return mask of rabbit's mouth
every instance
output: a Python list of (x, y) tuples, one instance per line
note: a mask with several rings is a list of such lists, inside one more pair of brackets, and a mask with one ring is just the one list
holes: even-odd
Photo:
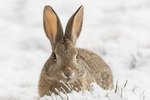
[(67, 83), (71, 83), (75, 82), (74, 78), (73, 78), (68, 77), (64, 79), (64, 82)]
[(72, 79), (68, 77), (67, 80), (67, 82), (71, 81)]

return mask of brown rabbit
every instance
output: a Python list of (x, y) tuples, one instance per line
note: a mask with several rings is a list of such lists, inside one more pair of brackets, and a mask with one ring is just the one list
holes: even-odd
[(83, 49), (77, 48), (75, 46), (76, 41), (80, 34), (81, 28), (82, 28), (83, 16), (83, 6), (80, 6), (78, 10), (73, 14), (71, 18), (70, 18), (66, 27), (65, 34), (63, 34), (63, 31), (61, 23), (57, 15), (53, 9), (49, 6), (47, 4), (44, 9), (44, 14), (43, 18), (44, 22), (44, 28), (46, 35), (50, 41), (52, 48), (52, 53), (50, 57), (45, 64), (42, 70), (40, 77), (38, 89), (39, 89), (39, 96), (41, 97), (45, 95), (51, 95), (51, 93), (53, 93), (58, 94), (58, 90), (60, 91), (71, 92), (69, 91), (74, 90), (78, 91), (82, 89), (88, 89), (88, 86), (90, 86), (90, 84), (94, 82), (104, 89), (112, 89), (113, 85), (113, 78), (111, 70), (101, 58), (97, 55), (91, 51)]

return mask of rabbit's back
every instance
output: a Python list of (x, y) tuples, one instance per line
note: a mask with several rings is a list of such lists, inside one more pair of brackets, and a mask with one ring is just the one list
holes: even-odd
[(79, 48), (77, 49), (81, 60), (83, 60), (85, 62), (87, 66), (86, 67), (88, 68), (86, 68), (93, 78), (96, 80), (97, 84), (101, 86), (102, 88), (107, 89), (111, 89), (113, 86), (113, 78), (111, 70), (107, 64), (106, 64), (102, 58), (93, 52), (89, 50)]

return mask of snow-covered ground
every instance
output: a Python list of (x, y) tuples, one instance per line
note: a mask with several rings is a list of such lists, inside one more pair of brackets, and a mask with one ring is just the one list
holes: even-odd
[[(86, 92), (84, 93), (78, 93), (74, 92), (68, 95), (70, 100), (79, 100), (79, 98), (82, 100), (123, 100), (150, 100), (150, 0), (83, 0), (78, 1), (72, 0), (1, 0), (0, 3), (0, 100), (34, 100), (38, 97), (37, 90), (37, 86), (40, 72), (45, 62), (50, 55), (51, 49), (48, 39), (47, 39), (43, 30), (42, 21), (43, 7), (48, 4), (52, 6), (60, 17), (62, 23), (64, 28), (68, 19), (76, 10), (80, 5), (84, 5), (84, 22), (83, 29), (77, 44), (78, 47), (90, 49), (103, 57), (103, 58), (108, 64), (111, 68), (114, 76), (114, 84), (118, 79), (118, 85), (124, 85), (127, 79), (128, 81), (126, 88), (128, 89), (123, 90), (123, 98), (121, 98), (119, 94), (115, 93), (114, 94), (114, 90), (110, 91), (105, 91), (97, 88), (91, 93)], [(110, 96), (106, 96), (107, 93)], [(46, 97), (42, 99), (48, 99)], [(52, 99), (56, 99), (54, 96)]]

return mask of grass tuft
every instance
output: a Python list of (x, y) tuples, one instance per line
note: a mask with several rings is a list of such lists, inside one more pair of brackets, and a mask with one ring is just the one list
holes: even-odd
[[(133, 100), (129, 97), (136, 97), (136, 100), (137, 100), (138, 97), (138, 100), (145, 100), (146, 97), (144, 91), (140, 92), (139, 89), (140, 88), (136, 85), (134, 85), (132, 89), (127, 86), (129, 83), (127, 79), (122, 85), (117, 79), (115, 86), (115, 88), (111, 90), (104, 90), (97, 85), (95, 84), (87, 85), (87, 90), (86, 90), (82, 88), (81, 87), (81, 91), (77, 92), (71, 89), (68, 89), (72, 92), (71, 93), (67, 93), (65, 89), (62, 87), (59, 89), (55, 89), (55, 90), (58, 94), (59, 95), (55, 95), (53, 94), (55, 93), (51, 93), (54, 95), (51, 96), (47, 96), (47, 98), (44, 98), (44, 97), (40, 100), (92, 100), (90, 99), (95, 100), (106, 100), (104, 99), (109, 100), (130, 100), (128, 99)], [(65, 84), (66, 83), (62, 83), (68, 88), (72, 87), (71, 86), (69, 83)]]

